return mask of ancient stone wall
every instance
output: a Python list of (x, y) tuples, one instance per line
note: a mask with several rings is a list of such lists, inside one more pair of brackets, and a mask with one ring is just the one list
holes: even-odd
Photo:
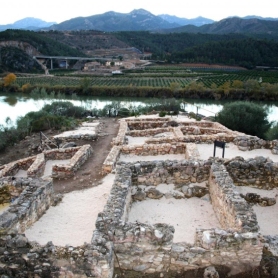
[[(66, 246), (55, 246), (51, 241), (44, 245), (40, 245), (35, 242), (31, 242), (22, 234), (13, 233), (11, 234), (2, 235), (0, 239), (0, 258), (1, 262), (0, 267), (0, 273), (8, 277), (66, 277), (81, 278), (89, 277), (112, 278), (113, 274), (113, 259), (107, 265), (107, 257), (113, 258), (112, 248), (111, 243), (107, 243), (107, 250), (103, 251), (98, 249), (99, 245), (87, 244), (78, 247)], [(97, 253), (101, 253), (98, 257)]]
[(174, 154), (185, 154), (186, 150), (186, 144), (182, 143), (173, 144), (169, 144), (165, 143), (166, 144), (153, 144), (133, 145), (123, 145), (121, 148), (121, 153), (124, 154), (131, 154), (141, 156), (146, 156), (150, 155), (153, 156), (157, 155)]
[(171, 127), (165, 127), (163, 128), (157, 128), (149, 129), (135, 130), (131, 130), (126, 133), (127, 136), (138, 137), (144, 137), (153, 136), (160, 133), (171, 132), (173, 132), (173, 128)]
[(207, 229), (197, 229), (195, 241), (195, 249), (193, 253), (201, 253), (203, 256), (201, 260), (202, 264), (213, 265), (221, 265), (229, 267), (231, 270), (231, 274), (235, 274), (246, 271), (248, 269), (253, 269), (259, 266), (262, 256), (262, 251), (263, 247), (258, 233), (253, 233), (249, 232), (243, 233), (239, 233), (225, 230), (213, 229), (205, 230)]
[[(71, 158), (68, 164), (64, 164), (64, 165), (61, 164), (52, 166), (52, 178), (66, 178), (74, 176), (76, 171), (82, 166), (92, 153), (93, 151), (92, 147), (89, 145), (83, 145), (83, 146), (71, 149), (78, 149), (75, 153)], [(62, 150), (66, 150), (68, 149), (64, 149)]]
[[(42, 211), (35, 216), (31, 213), (35, 210), (31, 203), (35, 203), (39, 200), (50, 198), (41, 195), (46, 191), (37, 186), (29, 179), (23, 180), (17, 184), (25, 187), (16, 204), (7, 216), (10, 221), (5, 221), (5, 217), (0, 217), (3, 234), (0, 239), (0, 257), (1, 261), (0, 270), (2, 274), (14, 277), (22, 275), (48, 275), (52, 277), (59, 275), (75, 277), (92, 277), (111, 278), (118, 261), (121, 268), (146, 273), (156, 273), (162, 275), (169, 271), (179, 273), (212, 265), (222, 265), (230, 268), (231, 273), (235, 274), (243, 271), (250, 267), (256, 267), (260, 264), (263, 246), (257, 233), (258, 229), (256, 220), (248, 204), (234, 192), (234, 185), (221, 159), (213, 159), (206, 161), (187, 160), (179, 161), (164, 161), (129, 163), (119, 163), (110, 196), (103, 210), (98, 216), (91, 243), (78, 247), (58, 247), (49, 242), (45, 247), (29, 242), (24, 236), (16, 233), (5, 234), (9, 231), (14, 230), (23, 231)], [(132, 194), (132, 188), (137, 185), (154, 186), (161, 183), (174, 183), (178, 189), (186, 184), (208, 180), (212, 203), (223, 229), (196, 229), (195, 244), (173, 243), (174, 228), (167, 224), (159, 224), (151, 225), (138, 222), (132, 223), (127, 221), (129, 211), (133, 201)], [(25, 214), (29, 220), (21, 220), (22, 224), (16, 224)], [(30, 213), (26, 211), (26, 207), (32, 208)], [(47, 186), (48, 182), (42, 182)], [(36, 206), (42, 206), (38, 202)]]
[(121, 147), (119, 146), (113, 146), (106, 158), (103, 164), (102, 168), (102, 172), (105, 173), (111, 173), (112, 171), (116, 166), (116, 164), (120, 155), (121, 149)]
[(235, 185), (240, 186), (249, 186), (256, 187), (262, 189), (270, 189), (278, 187), (278, 163), (276, 163), (267, 158), (263, 157), (257, 157), (244, 160), (242, 157), (238, 157), (232, 160), (231, 160), (226, 163), (226, 168)]
[(12, 231), (21, 233), (23, 232), (41, 217), (41, 216), (49, 207), (53, 203), (54, 194), (52, 182), (25, 178), (19, 178), (15, 179), (7, 178), (2, 178), (0, 181), (1, 184), (13, 186), (19, 188), (19, 190), (22, 190), (21, 194), (10, 204), (9, 208), (0, 215), (0, 219), (1, 235)]
[(239, 135), (241, 136), (237, 136), (234, 140), (234, 144), (237, 145), (239, 150), (245, 151), (249, 151), (255, 149), (270, 149), (273, 154), (278, 154), (278, 140), (268, 141), (261, 139), (255, 136), (245, 135)]
[(251, 205), (246, 202), (239, 194), (236, 190), (232, 180), (228, 172), (223, 164), (219, 163), (213, 163), (211, 167), (211, 171), (209, 181), (209, 188), (211, 199), (212, 204), (217, 217), (221, 225), (225, 229), (229, 229), (240, 232), (258, 232), (259, 228), (256, 216)]
[(112, 145), (118, 146), (119, 145), (123, 145), (125, 141), (125, 138), (128, 126), (126, 121), (122, 120), (118, 123), (120, 123), (119, 129), (117, 137), (112, 139)]
[(278, 140), (272, 140), (274, 141), (270, 141), (270, 148), (272, 153), (274, 154), (278, 154)]
[(149, 138), (145, 140), (145, 143), (150, 144), (155, 144), (168, 143), (175, 142), (194, 143), (198, 144), (202, 143), (213, 144), (215, 140), (229, 143), (234, 141), (235, 137), (236, 136), (224, 133), (217, 133), (219, 134), (209, 135), (205, 135), (207, 134), (201, 135), (185, 135), (181, 137), (176, 137), (172, 136), (161, 138)]
[(37, 155), (35, 160), (32, 165), (28, 168), (27, 172), (27, 176), (30, 177), (41, 177), (43, 175), (45, 167), (46, 162), (45, 158), (45, 154), (43, 153)]
[(9, 277), (74, 277), (78, 278), (83, 277), (88, 277), (111, 278), (113, 273), (114, 265), (113, 251), (111, 242), (105, 242), (105, 250), (101, 249), (100, 236), (92, 243), (77, 247), (67, 246), (63, 247), (59, 246), (54, 246), (51, 241), (44, 245), (40, 245), (35, 242), (31, 242), (24, 236), (24, 231), (40, 218), (53, 202), (54, 198), (53, 186), (51, 181), (44, 181), (40, 179), (20, 178), (14, 179), (10, 177), (0, 179), (0, 188), (10, 186), (22, 191), (18, 198), (11, 203), (8, 209), (0, 214), (0, 273)]
[(49, 160), (62, 160), (71, 159), (76, 153), (80, 148), (81, 147), (73, 147), (71, 148), (63, 148), (57, 149), (57, 148), (49, 150), (43, 152), (46, 161)]
[(226, 133), (222, 130), (224, 129), (207, 128), (204, 128), (196, 126), (184, 126), (186, 127), (181, 127), (181, 132), (182, 130), (183, 135), (202, 135), (206, 134), (207, 135), (211, 135), (221, 133)]
[(67, 148), (63, 149), (53, 149), (45, 151), (41, 154), (23, 159), (4, 165), (3, 169), (0, 172), (0, 177), (9, 176), (13, 176), (20, 170), (27, 170), (27, 177), (41, 177), (45, 169), (45, 165), (47, 160), (61, 160), (70, 159), (69, 163), (65, 165), (54, 165), (52, 171), (52, 177), (59, 178), (64, 178), (73, 176), (76, 171), (80, 168), (92, 153), (93, 151), (90, 145), (84, 145), (80, 147)]
[(237, 136), (234, 140), (234, 144), (237, 145), (240, 150), (245, 151), (249, 150), (258, 149), (264, 148), (271, 149), (274, 147), (270, 141), (266, 141), (255, 136), (243, 135), (239, 136)]
[[(217, 124), (216, 122), (204, 121), (188, 121), (186, 122), (182, 122), (181, 125), (184, 126), (196, 126), (204, 128), (216, 128), (216, 124)], [(222, 126), (221, 124), (220, 126)]]
[(194, 143), (187, 143), (186, 146), (185, 158), (189, 160), (193, 160), (193, 159), (195, 160), (200, 159), (200, 155), (196, 144)]
[(161, 183), (173, 183), (181, 186), (186, 184), (205, 181), (209, 178), (211, 162), (209, 161), (203, 161), (187, 160), (177, 161), (165, 161), (145, 162), (141, 161), (140, 163), (132, 164), (130, 166), (133, 172), (133, 184), (157, 185)]
[(129, 124), (137, 123), (138, 122), (149, 122), (147, 121), (156, 122), (167, 122), (171, 120), (172, 119), (167, 117), (163, 117), (157, 118), (158, 117), (155, 117), (151, 118), (128, 118), (124, 120)]
[(0, 172), (0, 177), (10, 176), (14, 176), (20, 169), (25, 170), (27, 170), (32, 164), (35, 161), (36, 157), (37, 156), (33, 156), (31, 157), (30, 157), (18, 160), (5, 165), (4, 166), (2, 170)]
[[(155, 185), (164, 182), (178, 184), (183, 184), (192, 180), (188, 176), (193, 176), (193, 182), (205, 176), (208, 180), (210, 174), (216, 171), (210, 170), (213, 162), (209, 161), (199, 165), (196, 161), (184, 161), (180, 162), (174, 161), (159, 161), (159, 162), (121, 163), (117, 166), (117, 171), (115, 180), (110, 197), (102, 213), (100, 213), (96, 223), (97, 231), (95, 235), (95, 242), (99, 237), (99, 248), (105, 250), (105, 242), (112, 242), (116, 253), (119, 264), (122, 269), (127, 269), (145, 273), (159, 273), (162, 275), (170, 270), (178, 273), (211, 265), (219, 265), (228, 266), (233, 274), (246, 270), (246, 268), (259, 266), (262, 255), (262, 245), (256, 232), (251, 232), (252, 229), (245, 229), (249, 231), (247, 232), (232, 230), (227, 231), (219, 229), (201, 230), (196, 230), (196, 239), (194, 245), (183, 243), (172, 243), (174, 229), (172, 226), (165, 224), (150, 225), (138, 222), (134, 223), (126, 222), (126, 216), (131, 205), (130, 192), (134, 184)], [(230, 204), (232, 206), (239, 203), (235, 197)], [(232, 198), (227, 193), (226, 198)], [(215, 187), (220, 186), (216, 182)], [(116, 260), (114, 265), (118, 266)], [(217, 210), (222, 208), (216, 207)]]
[(175, 137), (183, 137), (184, 136), (181, 130), (181, 127), (173, 127), (173, 132)]
[(120, 240), (117, 235), (114, 238), (115, 251), (119, 260), (120, 268), (132, 270), (144, 273), (169, 273), (169, 271), (176, 273), (181, 273), (190, 270), (213, 265), (221, 265), (230, 268), (232, 274), (243, 272), (247, 269), (257, 267), (260, 263), (262, 256), (262, 247), (258, 239), (258, 234), (244, 233), (232, 233), (224, 230), (214, 229), (206, 230), (204, 229), (196, 231), (196, 240), (194, 245), (183, 243), (171, 243), (172, 229), (160, 224), (150, 227), (146, 224), (138, 223), (137, 226), (124, 227), (121, 234), (118, 230)]

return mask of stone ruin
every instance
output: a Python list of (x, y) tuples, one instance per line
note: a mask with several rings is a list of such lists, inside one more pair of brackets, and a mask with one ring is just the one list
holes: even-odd
[[(0, 177), (16, 176), (19, 171), (23, 171), (23, 175), (33, 178), (38, 177), (43, 177), (45, 170), (47, 161), (54, 161), (54, 163), (51, 167), (51, 172), (50, 176), (53, 178), (64, 178), (73, 177), (77, 170), (80, 168), (93, 152), (91, 145), (83, 145), (83, 146), (61, 149), (55, 149), (47, 150), (35, 156), (29, 157), (15, 161), (5, 165), (1, 166), (0, 171)], [(61, 164), (56, 163), (60, 160), (65, 160), (68, 162)]]
[[(0, 274), (6, 277), (112, 277), (117, 269), (132, 271), (137, 273), (158, 275), (162, 277), (170, 273), (183, 273), (204, 268), (204, 277), (210, 277), (212, 272), (217, 277), (217, 271), (224, 267), (231, 275), (256, 269), (260, 264), (264, 251), (277, 257), (278, 235), (261, 235), (260, 226), (252, 205), (256, 202), (263, 206), (275, 205), (276, 200), (264, 199), (259, 196), (244, 196), (238, 192), (237, 187), (246, 186), (269, 190), (277, 187), (278, 183), (277, 163), (262, 157), (244, 160), (240, 157), (228, 159), (211, 158), (207, 160), (200, 160), (194, 151), (193, 136), (199, 140), (207, 142), (219, 138), (224, 138), (234, 141), (239, 135), (229, 131), (217, 133), (213, 130), (210, 135), (206, 134), (202, 135), (203, 128), (208, 128), (203, 124), (193, 130), (190, 125), (181, 126), (180, 130), (183, 134), (171, 138), (176, 144), (174, 149), (170, 140), (169, 152), (177, 150), (189, 156), (183, 160), (124, 163), (114, 163), (116, 173), (114, 183), (107, 203), (97, 218), (91, 242), (78, 247), (66, 246), (55, 246), (51, 242), (42, 246), (35, 242), (31, 242), (24, 236), (24, 231), (33, 223), (52, 205), (56, 203), (51, 180), (29, 177), (25, 178), (5, 177), (0, 179), (1, 202), (14, 201), (0, 213)], [(134, 204), (150, 199), (172, 198), (178, 199), (202, 198), (207, 195), (216, 217), (219, 222), (219, 227), (212, 228), (202, 227), (195, 230), (193, 243), (188, 243), (185, 239), (179, 242), (173, 241), (177, 228), (162, 221), (151, 224), (138, 221), (129, 222), (129, 216)], [(126, 123), (122, 123), (118, 137), (114, 141), (114, 146), (123, 150), (127, 128)], [(169, 192), (160, 192), (158, 185), (162, 183), (174, 185), (174, 189)], [(168, 138), (152, 138), (151, 142), (164, 142)], [(202, 134), (193, 135), (184, 135), (186, 129)], [(30, 168), (36, 158), (26, 161), (26, 168)], [(246, 140), (250, 146), (259, 140)], [(158, 125), (169, 124), (164, 118)], [(143, 124), (152, 127), (153, 123), (147, 122)], [(206, 186), (198, 186), (202, 182)], [(143, 153), (144, 146), (139, 151)], [(270, 142), (268, 146), (275, 145)]]
[[(241, 197), (236, 188), (240, 182), (245, 181), (251, 186), (262, 188), (277, 187), (278, 182), (276, 169), (278, 165), (263, 158), (244, 160), (240, 157), (228, 161), (221, 159), (210, 159), (206, 161), (191, 160), (173, 161), (163, 161), (128, 163), (121, 163), (117, 166), (115, 179), (108, 202), (98, 217), (91, 243), (83, 246), (75, 247), (67, 246), (63, 247), (55, 246), (50, 242), (46, 246), (41, 246), (34, 242), (29, 242), (24, 235), (24, 230), (40, 217), (55, 200), (51, 181), (45, 181), (27, 178), (1, 178), (1, 188), (6, 194), (6, 200), (16, 192), (18, 197), (0, 216), (1, 229), (0, 250), (0, 273), (13, 277), (27, 277), (33, 272), (39, 277), (57, 277), (54, 275), (72, 275), (72, 277), (112, 277), (115, 268), (151, 274), (182, 273), (194, 269), (225, 266), (233, 274), (238, 273), (258, 267), (262, 259), (263, 247), (270, 250), (277, 250), (274, 241), (260, 234), (259, 224), (251, 204)], [(206, 194), (210, 195), (211, 204), (221, 227), (217, 228), (204, 228), (196, 229), (194, 243), (178, 242), (173, 242), (175, 228), (167, 223), (160, 223), (151, 224), (128, 221), (129, 213), (133, 204), (149, 198), (159, 198), (166, 195), (158, 190), (149, 190), (161, 183), (175, 184), (175, 188), (167, 198), (186, 199), (194, 197), (200, 198)], [(145, 195), (139, 199), (138, 189), (143, 183), (145, 187)], [(198, 183), (206, 181), (206, 187), (190, 186), (190, 184)], [(271, 242), (273, 246), (265, 244), (266, 240)], [(249, 172), (254, 173), (251, 180)], [(232, 175), (238, 170), (240, 174)], [(234, 177), (241, 177), (240, 181)]]
[[(109, 173), (113, 171), (121, 154), (129, 154), (141, 156), (149, 155), (180, 154), (184, 154), (185, 159), (198, 159), (199, 155), (196, 144), (206, 143), (213, 144), (216, 140), (228, 143), (233, 142), (241, 150), (246, 151), (256, 149), (270, 149), (273, 154), (278, 154), (278, 140), (266, 141), (255, 136), (248, 135), (235, 131), (233, 131), (216, 122), (203, 121), (197, 122), (179, 122), (171, 120), (171, 118), (146, 118), (130, 119), (121, 120), (119, 130), (117, 137), (112, 140), (112, 148), (103, 165), (103, 173)], [(129, 145), (127, 136), (136, 137), (148, 137), (143, 144)], [(168, 136), (156, 136), (168, 132)]]

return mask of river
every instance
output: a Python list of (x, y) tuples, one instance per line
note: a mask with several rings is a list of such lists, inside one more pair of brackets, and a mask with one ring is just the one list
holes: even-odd
[[(9, 124), (15, 124), (17, 118), (26, 114), (31, 111), (38, 111), (46, 104), (53, 102), (56, 99), (34, 99), (27, 95), (19, 94), (12, 94), (0, 93), (0, 125), (6, 125), (6, 118), (9, 117), (13, 121)], [(131, 106), (146, 105), (163, 101), (163, 99), (141, 98), (124, 98), (90, 97), (79, 97), (74, 99), (66, 98), (62, 100), (69, 100), (75, 105), (82, 106), (89, 110), (94, 108), (101, 109), (107, 104), (109, 104), (115, 101), (119, 101), (123, 107), (129, 108)], [(200, 114), (207, 116), (213, 116), (221, 110), (223, 105), (228, 102), (222, 101), (204, 100), (184, 99), (179, 101), (185, 103), (185, 110), (188, 112), (197, 112), (197, 108)], [(266, 106), (268, 110), (268, 121), (278, 121), (278, 102), (273, 103), (267, 102), (258, 102), (262, 105)]]

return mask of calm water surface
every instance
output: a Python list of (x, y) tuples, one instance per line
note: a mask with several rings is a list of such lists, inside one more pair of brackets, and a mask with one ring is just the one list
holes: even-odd
[[(39, 111), (44, 105), (52, 102), (57, 99), (34, 99), (29, 96), (27, 96), (20, 94), (11, 94), (0, 93), (0, 124), (5, 124), (6, 118), (9, 117), (15, 125), (17, 117), (23, 116), (30, 111)], [(77, 99), (63, 99), (71, 101), (75, 105), (82, 106), (89, 110), (94, 108), (101, 109), (107, 104), (117, 101), (121, 102), (121, 106), (129, 108), (130, 106), (147, 105), (153, 103), (163, 102), (163, 99), (141, 98), (125, 98), (89, 97), (80, 97)], [(185, 101), (185, 110), (189, 112), (197, 112), (197, 107), (200, 114), (207, 116), (213, 116), (221, 110), (225, 101), (197, 100), (185, 99), (180, 101)], [(278, 102), (273, 103), (267, 102), (260, 102), (260, 104), (266, 106), (268, 109), (268, 117), (269, 121), (278, 121)]]

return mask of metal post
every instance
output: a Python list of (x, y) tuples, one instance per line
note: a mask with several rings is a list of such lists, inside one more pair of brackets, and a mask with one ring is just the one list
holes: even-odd
[(227, 143), (215, 140), (214, 143), (214, 150), (213, 157), (215, 157), (216, 149), (216, 147), (222, 148), (222, 158), (224, 158), (225, 150), (225, 144)]
[(53, 59), (51, 57), (51, 70), (53, 70)]
[(42, 132), (40, 130), (40, 140), (41, 150), (42, 148), (43, 143), (42, 136)]

